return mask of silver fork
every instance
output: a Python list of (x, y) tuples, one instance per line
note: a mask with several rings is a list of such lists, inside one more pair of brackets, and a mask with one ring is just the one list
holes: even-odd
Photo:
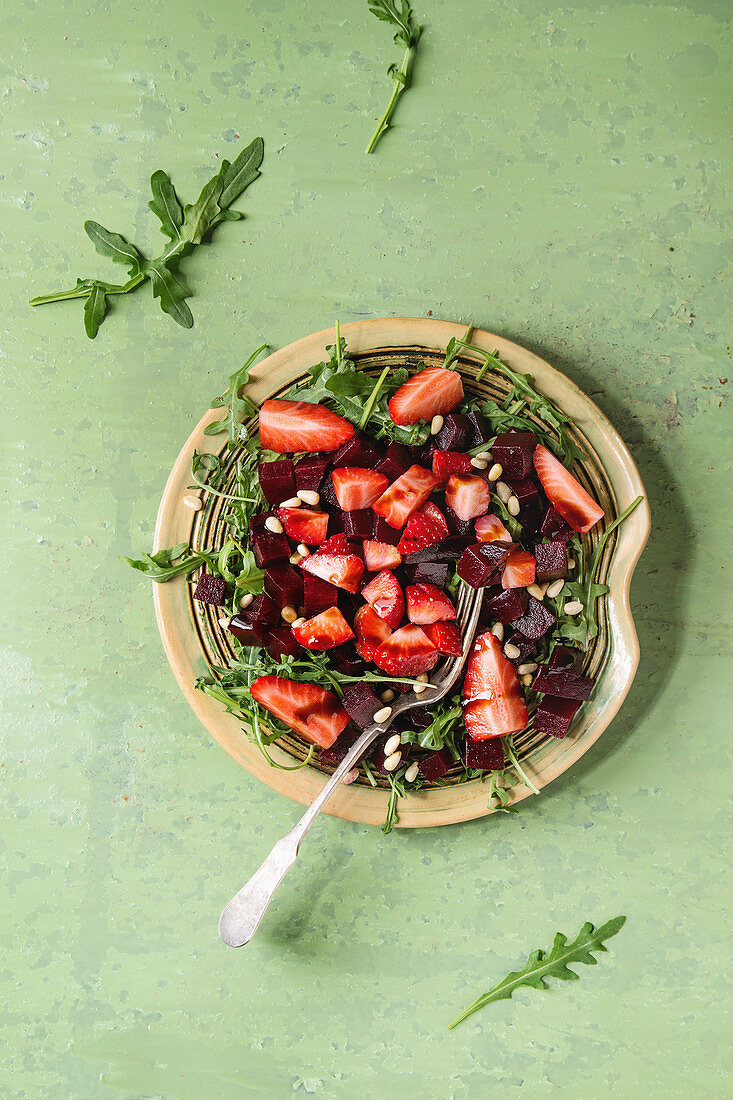
[(458, 680), (475, 635), (483, 594), (481, 589), (470, 589), (462, 583), (456, 607), (457, 622), (463, 638), (463, 650), (460, 657), (448, 657), (435, 667), (433, 679), (418, 697), (413, 692), (400, 696), (386, 719), (368, 726), (354, 744), (291, 832), (276, 843), (269, 855), (243, 888), (235, 895), (223, 910), (219, 923), (219, 934), (226, 945), (233, 947), (243, 946), (251, 940), (279, 884), (296, 859), (302, 839), (339, 784), (376, 738), (384, 733), (398, 716), (415, 707), (437, 702), (450, 692)]

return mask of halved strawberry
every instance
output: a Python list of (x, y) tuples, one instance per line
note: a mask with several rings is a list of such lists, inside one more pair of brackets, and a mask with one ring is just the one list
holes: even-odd
[(398, 548), (387, 543), (366, 539), (363, 544), (364, 559), (366, 570), (372, 572), (376, 572), (383, 569), (391, 569), (401, 564), (402, 555)]
[(377, 666), (391, 675), (413, 677), (434, 667), (439, 658), (439, 653), (420, 626), (413, 624), (407, 624), (396, 631), (374, 651), (372, 659)]
[(311, 545), (321, 545), (326, 538), (329, 516), (324, 512), (309, 510), (305, 508), (291, 508), (281, 507), (277, 509), (277, 514), (288, 536), (296, 541)]
[(258, 677), (252, 684), (250, 690), (252, 696), (266, 709), (306, 739), (323, 748), (328, 748), (334, 743), (349, 721), (349, 717), (334, 694), (314, 684), (296, 682), (272, 675)]
[(449, 478), (446, 490), (446, 502), (460, 520), (467, 521), (486, 514), (490, 506), (491, 500), (491, 493), (488, 483), (482, 478), (476, 475), (466, 474), (452, 474)]
[(384, 517), (389, 525), (394, 528), (402, 528), (412, 513), (418, 510), (425, 502), (436, 485), (433, 475), (427, 470), (414, 464), (385, 490), (372, 506), (375, 513)]
[(444, 515), (440, 508), (432, 501), (429, 501), (422, 506), (417, 515), (426, 516), (442, 527), (445, 537), (449, 536), (449, 529)]
[(463, 715), (466, 728), (470, 736), (476, 740), (507, 735), (524, 729), (528, 720), (527, 708), (514, 666), (503, 653), (501, 644), (493, 634), (486, 632), (475, 639), (467, 664), (463, 688)]
[(399, 626), (405, 607), (405, 599), (399, 583), (393, 573), (385, 568), (363, 588), (361, 594), (377, 614), (381, 618), (392, 628)]
[(420, 583), (406, 587), (407, 608), (407, 614), (409, 621), (420, 625), (434, 623), (439, 621), (452, 620), (456, 618), (456, 610), (447, 595), (437, 586), (427, 583)]
[(389, 413), (394, 423), (401, 425), (410, 425), (422, 420), (428, 420), (437, 414), (446, 414), (456, 407), (463, 398), (464, 392), (461, 377), (457, 372), (439, 367), (427, 367), (410, 378), (398, 389), (389, 402)]
[(375, 652), (391, 635), (391, 629), (385, 621), (379, 617), (368, 603), (357, 610), (354, 619), (354, 628), (356, 635), (355, 649), (366, 660), (372, 660)]
[[(432, 515), (427, 514), (426, 509), (431, 505), (426, 505), (421, 510), (410, 517), (403, 532), (397, 547), (401, 554), (408, 554), (440, 541), (447, 537), (449, 532), (441, 513), (440, 520), (436, 520)], [(435, 511), (439, 512), (436, 506)]]
[(438, 450), (434, 452), (432, 462), (432, 471), (437, 483), (441, 487), (445, 486), (452, 473), (468, 473), (472, 471), (470, 455), (456, 452)]
[(534, 465), (543, 488), (550, 502), (556, 510), (575, 531), (586, 534), (604, 515), (603, 510), (574, 477), (552, 453), (539, 443), (534, 452)]
[(423, 625), (422, 629), (441, 655), (460, 656), (463, 650), (463, 640), (457, 625), (453, 622), (442, 621)]
[(374, 503), (382, 494), (389, 484), (388, 479), (385, 475), (374, 470), (357, 467), (341, 467), (333, 470), (332, 477), (334, 491), (340, 507), (345, 511), (351, 511), (365, 509)]
[(316, 552), (300, 562), (300, 568), (328, 582), (353, 593), (357, 593), (364, 570), (364, 562), (354, 553), (353, 549), (342, 534), (337, 534), (323, 543)]
[(300, 645), (310, 650), (325, 650), (344, 643), (356, 637), (337, 607), (332, 607), (322, 612), (299, 626), (293, 626), (291, 630), (293, 635)]
[(524, 588), (535, 583), (536, 567), (536, 558), (526, 550), (517, 549), (510, 553), (504, 566), (501, 583), (504, 589)]
[(349, 422), (323, 405), (300, 401), (271, 399), (265, 401), (261, 407), (259, 417), (260, 442), (263, 448), (279, 453), (302, 452), (332, 452), (353, 436), (354, 428)]
[(480, 517), (476, 520), (475, 529), (477, 537), (480, 542), (489, 542), (500, 541), (511, 542), (512, 538), (509, 532), (499, 518), (491, 513)]

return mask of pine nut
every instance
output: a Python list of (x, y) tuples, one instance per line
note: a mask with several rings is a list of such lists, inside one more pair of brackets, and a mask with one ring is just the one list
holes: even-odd
[(357, 779), (359, 775), (359, 768), (355, 767), (348, 771), (342, 779), (341, 781), (343, 785), (349, 785)]
[(302, 504), (302, 502), (297, 496), (289, 498), (281, 503), (280, 507), (289, 508), (299, 508)]
[(503, 503), (506, 504), (513, 494), (509, 486), (505, 483), (501, 481), (497, 481), (495, 488), (496, 494)]
[(203, 502), (199, 496), (192, 494), (186, 494), (183, 498), (183, 504), (188, 508), (194, 511), (200, 511), (203, 507)]
[(540, 586), (536, 584), (528, 585), (526, 591), (527, 589), (528, 594), (532, 596), (536, 599), (541, 601), (544, 596), (544, 591)]
[(482, 460), (486, 461), (487, 463), (491, 460), (492, 456), (490, 451), (486, 450), (477, 453), (475, 457)]
[(286, 623), (291, 624), (297, 620), (298, 616), (296, 610), (290, 605), (286, 605), (281, 611), (281, 617)]
[(412, 763), (407, 769), (404, 777), (407, 782), (414, 782), (417, 778), (419, 772), (419, 768), (417, 763)]
[(489, 471), (488, 476), (489, 481), (497, 481), (501, 476), (503, 472), (503, 468), (500, 463), (496, 463), (492, 465)]
[(400, 749), (401, 742), (401, 738), (400, 734), (394, 734), (385, 742), (384, 749), (384, 753), (385, 757), (388, 757)]
[(392, 772), (399, 766), (401, 759), (401, 752), (395, 752), (387, 757), (384, 762), (383, 767), (386, 772)]
[(301, 562), (302, 558), (300, 554), (296, 553), (291, 555), (289, 559), (290, 564), (297, 565)]
[(485, 460), (475, 457), (470, 460), (471, 462), (471, 466), (481, 471), (486, 470), (488, 464)]
[(302, 626), (307, 620), (304, 616), (302, 616), (293, 621), (291, 625), (292, 629), (293, 628)]
[(521, 676), (521, 681), (524, 686), (530, 686), (533, 680), (532, 674), (526, 674)]
[(388, 720), (392, 713), (392, 708), (389, 706), (385, 706), (376, 712), (373, 719), (375, 723), (382, 724)]
[(515, 645), (511, 643), (507, 643), (504, 647), (504, 652), (505, 656), (511, 660), (517, 659), (521, 655), (521, 650)]
[(228, 629), (230, 621), (230, 618), (226, 616), (222, 616), (218, 618), (219, 626), (224, 630)]
[(576, 565), (576, 563), (575, 559), (569, 557), (567, 562), (568, 568), (569, 569), (574, 569)]
[(266, 529), (272, 533), (279, 534), (283, 533), (283, 527), (279, 519), (273, 516), (270, 516), (266, 518), (264, 525)]
[(320, 496), (318, 492), (311, 490), (299, 490), (297, 493), (298, 498), (304, 503), (313, 506), (317, 505), (320, 501)]
[(548, 585), (546, 592), (546, 595), (551, 598), (554, 598), (558, 596), (564, 587), (564, 579), (557, 579)]
[(491, 633), (497, 638), (499, 642), (503, 641), (504, 635), (504, 625), (500, 622), (496, 622), (491, 628)]
[(395, 692), (391, 689), (387, 688), (381, 693), (379, 697), (381, 701), (386, 704), (390, 703), (394, 700), (395, 696)]
[(246, 593), (240, 600), (239, 605), (240, 609), (245, 609), (253, 602), (254, 596), (252, 593)]
[(520, 504), (518, 498), (512, 494), (509, 499), (507, 503), (507, 510), (511, 516), (516, 516), (519, 514), (520, 508)]
[(572, 600), (564, 604), (564, 611), (567, 615), (574, 616), (582, 612), (583, 610), (583, 605), (580, 601)]
[(423, 693), (429, 685), (429, 679), (427, 673), (422, 673), (414, 677), (420, 682), (413, 687), (414, 694), (418, 695)]
[(297, 547), (297, 553), (300, 554), (301, 558), (305, 558), (309, 556), (310, 552), (308, 548), (303, 543), (299, 543)]
[(430, 427), (430, 435), (438, 435), (444, 424), (444, 417), (438, 413), (432, 419)]
[(533, 662), (528, 662), (518, 666), (517, 671), (518, 675), (528, 675), (534, 673), (538, 667), (537, 663)]

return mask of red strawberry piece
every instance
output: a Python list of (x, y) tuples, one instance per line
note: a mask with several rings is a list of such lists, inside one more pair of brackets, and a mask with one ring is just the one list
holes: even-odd
[(430, 583), (420, 583), (415, 585), (408, 586), (406, 590), (407, 606), (407, 613), (409, 621), (420, 625), (456, 619), (456, 610), (447, 595), (440, 589)]
[(534, 452), (534, 465), (543, 488), (551, 504), (569, 525), (577, 532), (586, 533), (604, 516), (604, 512), (577, 480), (547, 448), (539, 443)]
[(421, 626), (423, 630), (439, 653), (452, 656), (461, 656), (463, 649), (463, 642), (459, 629), (454, 622), (441, 621)]
[(412, 513), (416, 511), (425, 503), (436, 484), (434, 477), (429, 471), (417, 465), (413, 465), (386, 489), (373, 505), (374, 512), (383, 517), (394, 529), (403, 527)]
[(348, 715), (334, 694), (314, 684), (295, 682), (285, 678), (268, 675), (254, 680), (250, 689), (252, 697), (267, 710), (309, 741), (323, 748), (328, 748), (334, 743), (349, 721)]
[(449, 478), (446, 490), (446, 503), (460, 520), (467, 521), (486, 514), (490, 506), (491, 500), (491, 493), (488, 483), (481, 477), (470, 474), (453, 474)]
[(304, 452), (333, 452), (354, 435), (354, 428), (349, 422), (323, 405), (300, 401), (271, 399), (264, 402), (260, 409), (259, 424), (261, 447), (279, 453)]
[(432, 460), (432, 471), (438, 485), (443, 488), (447, 483), (449, 477), (455, 473), (470, 473), (472, 469), (469, 455), (450, 451), (435, 451)]
[(445, 516), (437, 505), (431, 501), (427, 501), (420, 510), (418, 514), (429, 518), (441, 526), (443, 533), (443, 537), (448, 537), (449, 531)]
[(371, 606), (378, 616), (384, 620), (390, 627), (395, 628), (399, 625), (405, 610), (405, 599), (399, 583), (393, 573), (386, 569), (381, 572), (362, 589), (361, 595)]
[(475, 529), (477, 537), (480, 542), (489, 542), (500, 541), (511, 542), (512, 538), (509, 532), (499, 518), (491, 513), (480, 517), (476, 520)]
[(377, 666), (391, 675), (412, 677), (432, 669), (439, 659), (439, 653), (421, 627), (415, 624), (407, 624), (396, 631), (376, 649), (372, 659)]
[(526, 550), (517, 549), (510, 553), (504, 566), (501, 583), (504, 589), (525, 588), (535, 583), (536, 567), (536, 558)]
[(351, 511), (365, 509), (374, 503), (382, 494), (389, 484), (388, 479), (385, 475), (374, 470), (357, 467), (341, 467), (333, 470), (332, 477), (334, 490), (339, 506), (345, 511)]
[(353, 549), (342, 534), (337, 534), (323, 543), (315, 553), (304, 559), (299, 564), (301, 569), (321, 579), (353, 593), (357, 593), (364, 570), (364, 563), (353, 551)]
[(315, 555), (332, 554), (340, 554), (344, 555), (353, 553), (353, 549), (342, 531), (330, 537), (315, 551)]
[(325, 541), (327, 532), (329, 518), (328, 513), (300, 508), (289, 508), (281, 507), (277, 509), (277, 514), (288, 536), (296, 541), (311, 545), (320, 545)]
[(504, 736), (524, 729), (528, 720), (527, 708), (514, 666), (503, 653), (501, 644), (493, 634), (486, 632), (475, 639), (468, 661), (463, 688), (463, 713), (465, 726), (470, 736), (476, 740)]
[(325, 650), (344, 643), (356, 637), (337, 607), (331, 607), (300, 625), (291, 627), (292, 633), (296, 640), (304, 647), (310, 650)]
[(391, 629), (385, 621), (379, 617), (369, 604), (365, 604), (356, 613), (354, 619), (354, 628), (356, 635), (355, 647), (360, 656), (367, 660), (372, 660), (375, 652), (391, 635)]
[(376, 572), (385, 569), (391, 569), (401, 565), (402, 555), (396, 547), (387, 543), (366, 539), (363, 544), (364, 562), (367, 571)]
[(389, 402), (389, 413), (394, 423), (401, 425), (411, 425), (423, 420), (428, 420), (437, 414), (446, 414), (456, 407), (463, 398), (464, 392), (461, 377), (457, 372), (439, 367), (428, 367), (409, 378), (396, 392)]
[(437, 520), (423, 510), (413, 514), (408, 521), (397, 548), (403, 554), (408, 554), (443, 540), (448, 534), (447, 526), (441, 515), (441, 519)]

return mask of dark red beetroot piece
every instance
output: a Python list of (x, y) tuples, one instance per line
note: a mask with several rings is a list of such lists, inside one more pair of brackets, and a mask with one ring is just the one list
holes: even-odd
[[(336, 767), (343, 760), (349, 750), (361, 734), (361, 730), (356, 730), (351, 726), (346, 728), (333, 745), (326, 749), (321, 749), (319, 755), (319, 762)], [(360, 760), (375, 754), (376, 747), (373, 743), (362, 755)]]
[(453, 412), (445, 416), (443, 426), (433, 439), (438, 450), (460, 452), (466, 450), (474, 433), (474, 427), (468, 417), (463, 414)]
[(260, 645), (264, 644), (270, 625), (279, 624), (280, 620), (279, 609), (271, 597), (264, 593), (258, 593), (254, 598), (251, 604), (231, 619), (228, 630), (244, 645)]
[(311, 455), (298, 461), (294, 468), (296, 490), (317, 491), (330, 465), (330, 457), (325, 455)]
[(291, 554), (290, 546), (286, 537), (283, 533), (276, 534), (266, 529), (252, 532), (250, 541), (258, 568), (265, 568), (278, 563), (287, 561)]
[(472, 410), (467, 415), (467, 419), (471, 425), (472, 435), (466, 446), (468, 450), (489, 442), (490, 434), (485, 421), (481, 413)]
[(413, 463), (412, 455), (408, 449), (399, 443), (391, 442), (384, 455), (374, 468), (379, 472), (385, 474), (391, 483), (408, 470)]
[(374, 721), (374, 715), (384, 706), (380, 700), (368, 684), (362, 682), (351, 685), (345, 689), (342, 700), (342, 704), (352, 721), (363, 730)]
[(463, 520), (459, 518), (450, 506), (446, 503), (445, 508), (445, 515), (447, 524), (451, 534), (463, 537), (470, 536), (474, 529), (474, 519)]
[(567, 577), (568, 573), (567, 564), (567, 552), (565, 544), (561, 542), (551, 542), (536, 545), (533, 552), (536, 560), (536, 569), (535, 582), (539, 583)]
[(373, 522), (373, 512), (369, 509), (362, 509), (343, 513), (343, 531), (348, 539), (355, 539), (362, 540), (371, 538)]
[(541, 524), (539, 532), (543, 537), (551, 539), (553, 541), (559, 541), (565, 543), (572, 537), (575, 532), (565, 521), (552, 505), (548, 505)]
[(453, 758), (447, 747), (427, 755), (418, 765), (419, 769), (422, 774), (429, 782), (433, 782), (445, 775), (454, 763)]
[(340, 590), (335, 586), (324, 580), (311, 574), (303, 572), (303, 614), (309, 618), (335, 605)]
[(530, 595), (525, 614), (514, 622), (515, 628), (526, 638), (533, 641), (539, 640), (556, 622), (556, 617), (540, 602)]
[(510, 486), (520, 505), (519, 521), (531, 530), (537, 531), (541, 525), (543, 516), (539, 490), (535, 482), (528, 478), (521, 480), (511, 480)]
[(522, 589), (500, 590), (494, 589), (486, 593), (482, 614), (486, 613), (503, 624), (509, 624), (520, 618), (526, 612), (528, 597), (526, 590)]
[(332, 464), (334, 468), (347, 467), (374, 468), (379, 460), (380, 456), (376, 448), (368, 438), (362, 435), (356, 434), (333, 454)]
[(407, 566), (405, 571), (408, 581), (412, 584), (423, 583), (427, 583), (435, 585), (440, 588), (444, 588), (447, 583), (448, 575), (448, 564), (445, 562), (425, 562), (414, 565)]
[(533, 725), (535, 730), (562, 739), (567, 733), (571, 722), (577, 710), (581, 704), (580, 700), (562, 699), (545, 696), (539, 705), (534, 715)]
[(535, 651), (535, 643), (526, 638), (518, 631), (513, 631), (511, 635), (505, 640), (505, 644), (510, 644), (516, 646), (520, 651), (518, 656), (511, 659), (515, 665), (519, 664), (527, 660)]
[(284, 626), (275, 626), (267, 628), (265, 644), (268, 652), (276, 661), (287, 656), (297, 657), (303, 650), (294, 637), (289, 627)]
[(491, 448), (493, 460), (502, 465), (503, 470), (502, 477), (503, 481), (514, 480), (521, 480), (526, 478), (534, 471), (533, 455), (538, 440), (532, 432), (514, 432), (510, 431), (497, 436)]
[(398, 545), (402, 536), (401, 530), (393, 528), (383, 517), (373, 513), (372, 518), (372, 528), (371, 537), (374, 541), (383, 542), (394, 546)]
[(586, 701), (590, 697), (593, 687), (593, 680), (578, 673), (571, 668), (540, 666), (532, 684), (532, 689), (538, 692), (542, 692), (555, 698), (560, 698)]
[(334, 535), (345, 533), (345, 519), (346, 513), (334, 510), (329, 513), (329, 522), (327, 532), (328, 539)]
[(303, 573), (287, 563), (265, 568), (265, 586), (269, 594), (281, 609), (287, 606), (296, 608), (302, 604), (303, 598)]
[(467, 768), (474, 768), (488, 771), (503, 770), (505, 765), (504, 749), (501, 737), (490, 738), (480, 741), (474, 741), (471, 737), (467, 736), (464, 741), (463, 752), (464, 763)]
[(549, 668), (554, 669), (559, 668), (576, 670), (577, 658), (576, 652), (567, 647), (561, 646), (556, 646), (553, 651), (549, 663)]
[(340, 511), (333, 484), (332, 478), (329, 471), (325, 476), (318, 490), (320, 498), (320, 507), (327, 506), (331, 509), (335, 509), (340, 515)]
[(403, 558), (403, 564), (407, 566), (424, 563), (445, 562), (459, 559), (472, 540), (466, 536), (453, 536), (411, 553)]
[(258, 476), (261, 488), (266, 500), (272, 505), (276, 505), (289, 498), (294, 496), (296, 490), (295, 483), (294, 466), (291, 459), (280, 459), (275, 461), (259, 464), (258, 469)]
[(510, 552), (514, 549), (516, 544), (499, 542), (479, 543), (468, 547), (462, 554), (457, 567), (458, 575), (470, 585), (475, 588), (485, 587), (491, 583), (506, 560)]
[(226, 585), (224, 579), (204, 573), (199, 579), (193, 594), (193, 598), (205, 603), (216, 606), (220, 606), (224, 601)]
[(358, 654), (353, 644), (348, 643), (338, 647), (329, 653), (329, 659), (336, 667), (338, 671), (345, 675), (359, 675), (363, 673), (366, 667), (364, 660)]

